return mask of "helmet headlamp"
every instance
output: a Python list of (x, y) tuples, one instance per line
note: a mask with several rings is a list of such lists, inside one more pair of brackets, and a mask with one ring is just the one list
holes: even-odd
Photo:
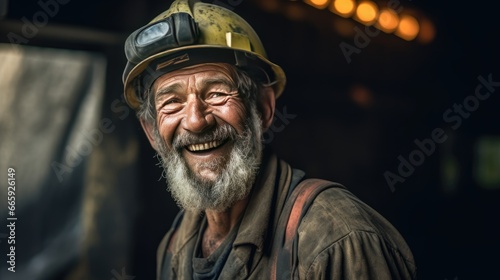
[(282, 93), (287, 80), (282, 68), (268, 60), (264, 47), (258, 36), (251, 26), (242, 18), (232, 11), (215, 4), (206, 3), (201, 0), (175, 0), (167, 10), (157, 16), (147, 25), (133, 32), (127, 39), (125, 43), (125, 53), (128, 60), (123, 73), (124, 91), (125, 100), (131, 108), (138, 110), (144, 101), (151, 86), (158, 77), (182, 68), (205, 63), (227, 63), (245, 71), (264, 85), (273, 87), (276, 99)]
[(128, 60), (129, 61), (136, 64), (152, 55), (165, 50), (193, 44), (197, 41), (199, 34), (198, 26), (189, 13), (176, 13), (160, 21), (149, 24), (133, 32), (127, 39), (125, 43), (125, 53)]
[(164, 37), (168, 34), (170, 30), (170, 26), (169, 23), (164, 21), (165, 22), (160, 22), (152, 25), (144, 29), (140, 32), (138, 33), (135, 42), (136, 40), (136, 45), (139, 47), (143, 47), (148, 45), (158, 40), (163, 37)]

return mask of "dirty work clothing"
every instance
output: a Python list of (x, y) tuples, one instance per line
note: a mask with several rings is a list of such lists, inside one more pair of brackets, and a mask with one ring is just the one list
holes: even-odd
[[(330, 188), (319, 194), (302, 220), (298, 229), (298, 273), (301, 279), (415, 279), (416, 268), (411, 251), (396, 229), (383, 217), (348, 191), (341, 188)], [(241, 219), (237, 233), (226, 261), (219, 275), (219, 279), (269, 279), (270, 256), (272, 244), (278, 220), (293, 179), (292, 168), (285, 162), (271, 154), (265, 156), (260, 172), (253, 189), (246, 209)], [(177, 227), (173, 227), (164, 237), (158, 249), (158, 260), (157, 279), (189, 279), (193, 279), (193, 258), (201, 226), (205, 218), (202, 214), (186, 211)], [(169, 276), (160, 278), (161, 274)], [(285, 272), (278, 272), (278, 280), (280, 274)]]
[(232, 245), (236, 236), (237, 231), (239, 227), (235, 226), (224, 240), (216, 250), (208, 257), (204, 258), (202, 252), (202, 241), (203, 233), (206, 228), (207, 221), (205, 218), (202, 223), (201, 229), (198, 235), (196, 245), (194, 252), (193, 261), (193, 280), (217, 280), (226, 262), (228, 256), (232, 248)]

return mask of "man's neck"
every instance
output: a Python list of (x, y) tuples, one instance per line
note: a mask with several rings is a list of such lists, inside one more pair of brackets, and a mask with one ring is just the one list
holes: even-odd
[(219, 247), (219, 246), (238, 222), (245, 209), (248, 202), (248, 198), (237, 201), (233, 206), (226, 210), (221, 212), (210, 210), (205, 210), (207, 221), (207, 227), (203, 235), (202, 246), (202, 252), (204, 257), (208, 256)]

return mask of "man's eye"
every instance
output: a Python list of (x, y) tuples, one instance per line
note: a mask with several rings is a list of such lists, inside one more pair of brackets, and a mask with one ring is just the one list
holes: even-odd
[(165, 101), (164, 105), (165, 103), (165, 105), (179, 103), (179, 100), (175, 99), (172, 99)]
[(209, 98), (213, 98), (224, 97), (228, 95), (228, 93), (222, 92), (213, 92), (209, 94)]
[(162, 103), (161, 102), (160, 110), (165, 113), (169, 114), (174, 113), (182, 109), (183, 105), (181, 100), (177, 98), (173, 98), (166, 100)]
[(176, 98), (171, 98), (166, 100), (161, 103), (163, 105), (161, 106), (166, 106), (170, 105), (170, 106), (174, 105), (174, 106), (179, 104), (183, 102), (180, 99)]

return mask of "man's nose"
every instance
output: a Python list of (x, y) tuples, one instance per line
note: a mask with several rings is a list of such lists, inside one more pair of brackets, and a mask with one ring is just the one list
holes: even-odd
[(188, 100), (186, 106), (186, 116), (184, 120), (184, 129), (193, 133), (200, 133), (211, 127), (215, 124), (215, 120), (208, 107), (206, 103), (201, 100), (197, 95), (193, 94), (188, 97)]

